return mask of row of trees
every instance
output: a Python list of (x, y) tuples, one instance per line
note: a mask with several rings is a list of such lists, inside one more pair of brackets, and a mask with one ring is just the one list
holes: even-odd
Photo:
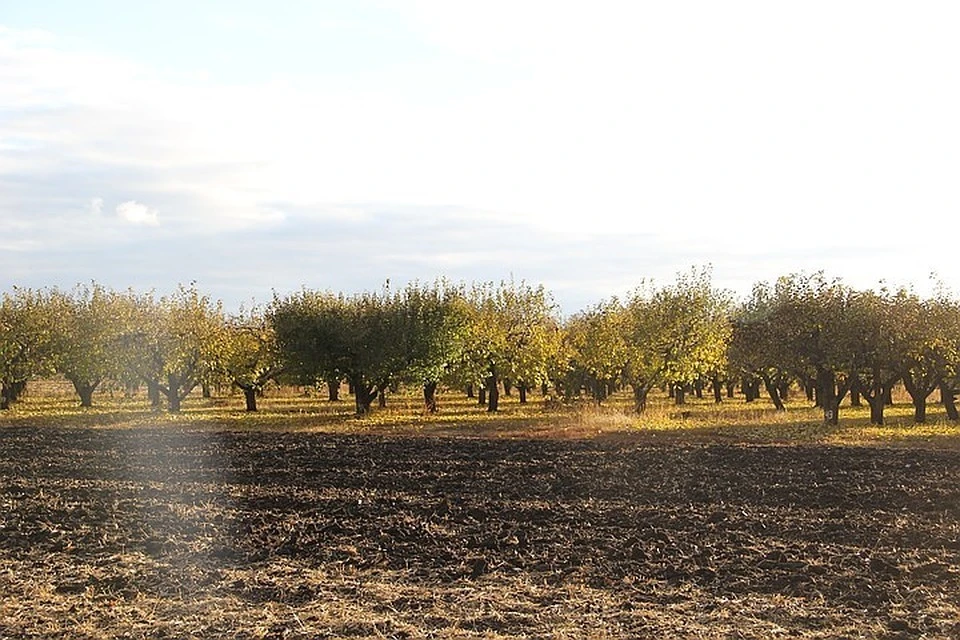
[(516, 388), (523, 403), (532, 388), (570, 398), (586, 394), (599, 403), (619, 388), (631, 388), (637, 411), (642, 413), (653, 388), (667, 389), (679, 404), (688, 393), (711, 389), (717, 403), (740, 387), (748, 402), (757, 399), (762, 387), (780, 411), (794, 383), (824, 411), (824, 421), (836, 424), (842, 399), (870, 404), (872, 422), (880, 423), (893, 386), (901, 382), (914, 401), (916, 421), (923, 422), (928, 397), (938, 388), (951, 419), (958, 419), (954, 401), (960, 372), (960, 304), (944, 292), (924, 299), (909, 291), (856, 290), (818, 274), (787, 276), (771, 284), (758, 284), (747, 301), (739, 303), (712, 285), (708, 271), (693, 270), (665, 286), (643, 285), (623, 299), (608, 299), (562, 322), (547, 290), (520, 282), (487, 283), (464, 286), (441, 282), (353, 295), (307, 290), (274, 299), (270, 306), (228, 316), (220, 304), (191, 287), (182, 287), (170, 296), (114, 291), (95, 284), (70, 291), (15, 289), (0, 301), (0, 408), (9, 407), (33, 376), (59, 373), (72, 382), (83, 406), (90, 406), (95, 391), (106, 381), (132, 388), (144, 385), (152, 401), (175, 412), (197, 386), (229, 383), (243, 391), (248, 410), (256, 410), (257, 398), (267, 384), (279, 378), (305, 385), (324, 385), (336, 400), (342, 380), (348, 382), (360, 415), (402, 384), (422, 387), (426, 410), (436, 411), (439, 387), (461, 388), (490, 411), (497, 411), (500, 391)]

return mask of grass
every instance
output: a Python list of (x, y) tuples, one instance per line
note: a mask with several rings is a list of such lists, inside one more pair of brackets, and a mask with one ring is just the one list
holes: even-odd
[(25, 396), (8, 411), (0, 412), (0, 426), (35, 425), (123, 428), (165, 425), (223, 430), (271, 430), (499, 438), (596, 438), (643, 442), (762, 444), (818, 444), (960, 448), (960, 425), (948, 421), (941, 405), (930, 401), (926, 424), (914, 425), (912, 406), (902, 391), (885, 411), (885, 426), (869, 425), (869, 407), (842, 407), (839, 426), (824, 426), (819, 410), (795, 393), (785, 412), (777, 412), (767, 399), (746, 403), (742, 398), (726, 399), (719, 406), (710, 399), (691, 398), (681, 407), (662, 395), (653, 395), (644, 415), (635, 415), (629, 393), (615, 394), (600, 407), (585, 399), (569, 405), (545, 402), (538, 394), (531, 394), (530, 402), (522, 406), (515, 396), (501, 396), (500, 412), (492, 414), (458, 391), (448, 390), (440, 396), (440, 412), (426, 415), (418, 394), (413, 391), (390, 395), (387, 408), (377, 408), (367, 417), (357, 418), (349, 395), (339, 402), (328, 402), (324, 396), (288, 388), (273, 390), (260, 400), (258, 413), (245, 412), (241, 394), (228, 394), (203, 399), (197, 392), (186, 400), (181, 414), (152, 411), (144, 397), (125, 398), (120, 394), (99, 393), (92, 408), (80, 408), (69, 386), (57, 381), (34, 382)]

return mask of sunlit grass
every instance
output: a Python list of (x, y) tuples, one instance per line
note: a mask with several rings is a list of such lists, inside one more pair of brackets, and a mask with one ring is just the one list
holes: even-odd
[(635, 414), (629, 393), (617, 393), (598, 407), (588, 398), (564, 406), (531, 392), (528, 404), (520, 404), (515, 394), (501, 397), (500, 411), (493, 414), (458, 390), (447, 390), (440, 395), (440, 412), (428, 414), (416, 389), (389, 395), (386, 408), (375, 407), (368, 417), (356, 418), (352, 398), (344, 390), (341, 401), (329, 402), (324, 395), (290, 388), (273, 390), (259, 400), (257, 413), (245, 412), (242, 394), (226, 392), (204, 400), (198, 392), (188, 397), (180, 414), (154, 410), (142, 394), (127, 399), (121, 394), (98, 393), (93, 408), (81, 408), (68, 387), (48, 382), (34, 385), (21, 401), (0, 415), (0, 426), (41, 426), (111, 428), (130, 428), (163, 426), (225, 430), (264, 430), (472, 437), (547, 438), (610, 438), (641, 442), (761, 444), (806, 444), (960, 447), (960, 425), (948, 421), (942, 407), (931, 398), (926, 425), (913, 424), (913, 409), (902, 393), (885, 412), (886, 424), (881, 427), (869, 425), (869, 407), (842, 406), (839, 426), (824, 426), (821, 413), (799, 394), (794, 394), (785, 412), (777, 412), (767, 399), (746, 403), (742, 398), (726, 399), (719, 405), (710, 398), (691, 398), (680, 407), (661, 393), (652, 396), (645, 414)]

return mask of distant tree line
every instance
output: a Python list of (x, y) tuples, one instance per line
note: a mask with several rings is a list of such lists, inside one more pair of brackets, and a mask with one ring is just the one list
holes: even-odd
[(881, 424), (894, 386), (901, 383), (913, 401), (915, 421), (924, 422), (928, 398), (938, 389), (950, 420), (959, 420), (955, 400), (960, 384), (960, 303), (944, 291), (924, 298), (908, 290), (857, 290), (818, 274), (796, 274), (756, 285), (746, 302), (712, 286), (709, 271), (693, 269), (666, 286), (643, 284), (623, 299), (612, 298), (562, 320), (548, 290), (515, 281), (461, 285), (442, 281), (354, 294), (307, 290), (276, 298), (266, 306), (228, 315), (220, 303), (190, 285), (167, 296), (109, 289), (95, 283), (70, 290), (13, 288), (0, 299), (0, 408), (6, 409), (21, 395), (31, 377), (59, 374), (72, 383), (82, 406), (92, 406), (95, 392), (107, 382), (129, 391), (144, 387), (153, 405), (175, 412), (194, 389), (233, 385), (243, 393), (247, 410), (254, 411), (266, 385), (278, 381), (324, 388), (331, 400), (338, 400), (342, 382), (348, 383), (358, 415), (365, 415), (402, 385), (422, 388), (425, 411), (436, 411), (438, 389), (459, 389), (492, 412), (497, 410), (501, 393), (517, 393), (522, 404), (532, 391), (567, 401), (586, 396), (601, 404), (613, 392), (630, 389), (637, 413), (645, 410), (650, 391), (663, 388), (680, 405), (688, 395), (710, 393), (718, 403), (740, 392), (749, 403), (766, 394), (777, 409), (783, 411), (792, 387), (802, 389), (806, 399), (822, 408), (826, 423), (837, 424), (842, 400), (870, 405), (871, 422)]

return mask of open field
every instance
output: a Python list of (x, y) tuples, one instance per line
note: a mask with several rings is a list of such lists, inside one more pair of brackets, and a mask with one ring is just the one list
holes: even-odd
[(0, 419), (0, 638), (55, 637), (87, 638), (538, 637), (825, 637), (960, 638), (960, 452), (953, 429), (934, 414), (928, 428), (899, 423), (871, 433), (856, 413), (828, 432), (804, 406), (778, 416), (763, 405), (726, 404), (725, 414), (708, 403), (690, 405), (686, 418), (664, 402), (638, 423), (614, 402), (610, 409), (552, 409), (508, 403), (496, 418), (450, 396), (440, 416), (421, 416), (412, 397), (392, 399), (390, 408), (362, 421), (350, 417), (348, 401), (338, 405), (311, 398), (266, 398), (260, 415), (246, 416), (235, 399), (192, 400), (182, 415), (152, 414), (139, 403), (103, 400), (101, 408), (81, 413), (69, 398), (32, 396)]

